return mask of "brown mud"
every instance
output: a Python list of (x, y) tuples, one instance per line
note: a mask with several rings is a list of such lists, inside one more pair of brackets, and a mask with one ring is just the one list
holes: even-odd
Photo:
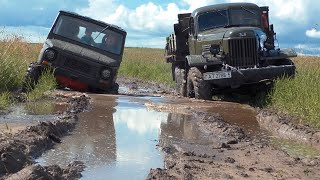
[[(198, 129), (202, 135), (206, 137), (210, 143), (202, 144), (185, 141), (174, 141), (166, 136), (161, 136), (159, 146), (165, 151), (165, 168), (152, 169), (146, 179), (319, 179), (320, 162), (318, 158), (296, 157), (292, 157), (287, 153), (273, 146), (267, 141), (265, 141), (264, 136), (253, 139), (252, 135), (242, 128), (236, 125), (232, 125), (224, 120), (223, 116), (217, 113), (212, 113), (205, 104), (209, 104), (214, 107), (214, 102), (191, 100), (191, 103), (172, 104), (166, 105), (160, 104), (158, 107), (154, 104), (149, 106), (162, 111), (175, 111), (179, 108), (179, 112), (184, 112), (189, 115), (190, 126), (194, 129)], [(257, 115), (262, 122), (261, 112)], [(204, 104), (202, 108), (198, 104)], [(179, 120), (179, 116), (173, 119)], [(199, 109), (202, 109), (202, 113)]]
[[(320, 156), (294, 156), (271, 143), (270, 138), (275, 138), (293, 140), (299, 144), (312, 146), (319, 150), (320, 131), (301, 124), (293, 123), (292, 117), (280, 114), (270, 110), (259, 110), (243, 104), (218, 101), (205, 101), (185, 98), (176, 96), (172, 88), (153, 83), (132, 79), (119, 78), (118, 82), (121, 86), (119, 94), (129, 96), (161, 96), (166, 97), (167, 101), (159, 103), (145, 101), (144, 104), (151, 109), (170, 113), (169, 117), (170, 123), (162, 124), (158, 146), (164, 153), (164, 168), (151, 169), (147, 179), (320, 179)], [(52, 98), (61, 102), (67, 102), (67, 112), (62, 110), (55, 114), (58, 119), (42, 121), (35, 124), (1, 124), (3, 130), (0, 134), (0, 179), (79, 179), (85, 166), (82, 162), (75, 162), (63, 168), (56, 165), (43, 167), (34, 163), (34, 159), (38, 157), (44, 152), (61, 142), (61, 138), (74, 129), (77, 122), (78, 114), (90, 107), (89, 97), (83, 94), (65, 91), (56, 91)]]
[[(0, 162), (0, 179), (4, 178), (19, 179), (36, 179), (41, 177), (46, 179), (46, 177), (55, 177), (57, 173), (52, 171), (62, 171), (65, 173), (58, 173), (60, 177), (74, 178), (79, 177), (83, 167), (80, 163), (70, 165), (69, 169), (63, 169), (56, 167), (42, 167), (38, 165), (31, 165), (34, 164), (33, 159), (38, 157), (45, 151), (54, 147), (54, 144), (61, 142), (61, 137), (67, 135), (75, 126), (77, 122), (77, 118), (76, 114), (86, 109), (89, 104), (89, 99), (86, 95), (78, 93), (69, 94), (57, 92), (55, 95), (55, 99), (62, 99), (67, 102), (70, 106), (64, 114), (57, 114), (58, 119), (48, 120), (39, 122), (35, 125), (28, 126), (22, 130), (10, 132), (2, 132), (0, 135), (0, 153), (1, 157)], [(19, 172), (17, 175), (7, 176)]]

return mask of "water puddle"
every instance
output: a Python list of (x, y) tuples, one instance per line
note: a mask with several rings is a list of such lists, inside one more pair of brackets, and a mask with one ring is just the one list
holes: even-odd
[(270, 133), (266, 130), (263, 128), (261, 128), (257, 120), (256, 119), (256, 111), (248, 106), (235, 103), (224, 103), (217, 106), (213, 107), (209, 109), (209, 112), (213, 112), (218, 113), (223, 117), (224, 121), (225, 121), (233, 125), (235, 125), (245, 130), (245, 132), (249, 135), (254, 138), (258, 138), (261, 140), (267, 141), (269, 139)]
[(33, 103), (18, 104), (14, 106), (11, 107), (8, 114), (2, 115), (0, 117), (0, 130), (8, 132), (15, 132), (24, 128), (29, 125), (33, 125), (43, 121), (52, 121), (57, 119), (57, 118), (56, 114), (62, 112), (66, 110), (68, 106), (68, 104), (59, 102), (55, 102), (51, 100), (43, 100), (45, 101), (31, 102)]
[[(191, 120), (192, 116), (188, 114), (170, 113), (170, 111), (164, 112), (160, 112), (147, 108), (145, 104), (149, 102), (166, 106), (185, 106), (210, 112), (218, 113), (223, 117), (225, 121), (243, 128), (247, 133), (253, 137), (268, 141), (272, 141), (272, 139), (267, 131), (261, 128), (256, 120), (256, 113), (254, 109), (239, 104), (219, 102), (193, 102), (189, 100), (180, 100), (168, 99), (160, 97), (140, 97), (99, 95), (91, 94), (92, 104), (89, 112), (84, 112), (79, 114), (79, 121), (75, 129), (70, 136), (64, 137), (61, 144), (57, 144), (54, 149), (47, 152), (36, 161), (43, 165), (51, 165), (56, 164), (63, 167), (74, 161), (83, 161), (87, 167), (82, 174), (84, 179), (145, 179), (151, 168), (164, 167), (163, 153), (157, 147), (158, 142), (164, 140), (183, 142), (199, 145), (207, 145), (213, 142), (208, 139), (199, 131), (197, 126)], [(274, 141), (275, 147), (278, 143), (280, 148), (295, 149), (296, 147)], [(313, 156), (317, 156), (319, 154), (309, 151)]]
[(168, 113), (149, 111), (144, 105), (144, 101), (160, 100), (157, 98), (151, 98), (115, 97), (100, 95), (91, 95), (93, 103), (90, 112), (84, 112), (79, 115), (79, 121), (76, 128), (71, 135), (64, 138), (62, 143), (57, 145), (53, 150), (49, 151), (37, 160), (40, 164), (45, 165), (57, 164), (63, 167), (73, 161), (78, 160), (83, 161), (87, 167), (82, 174), (84, 179), (113, 179), (144, 179), (149, 172), (150, 168), (154, 168), (163, 167), (163, 159), (161, 151), (156, 148), (161, 131), (161, 124), (166, 123), (168, 118)]

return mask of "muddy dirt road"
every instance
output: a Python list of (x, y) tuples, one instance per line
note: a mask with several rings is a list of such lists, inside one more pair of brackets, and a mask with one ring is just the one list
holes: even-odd
[(173, 90), (152, 84), (136, 83), (121, 80), (120, 95), (85, 94), (67, 91), (56, 91), (53, 99), (36, 104), (29, 105), (23, 104), (15, 106), (7, 113), (0, 116), (0, 152), (1, 156), (0, 165), (0, 179), (35, 179), (41, 177), (47, 179), (112, 179), (287, 179), (320, 179), (320, 151), (319, 147), (320, 131), (315, 130), (292, 123), (285, 117), (266, 111), (258, 110), (244, 104), (215, 101), (203, 101), (178, 97), (170, 93)]

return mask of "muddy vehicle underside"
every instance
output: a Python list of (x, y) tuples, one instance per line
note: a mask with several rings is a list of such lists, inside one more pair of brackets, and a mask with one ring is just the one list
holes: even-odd
[(126, 35), (125, 31), (119, 27), (76, 14), (70, 12), (60, 11), (50, 31), (41, 51), (37, 62), (31, 64), (27, 72), (26, 80), (36, 83), (37, 82), (42, 70), (47, 67), (54, 69), (54, 74), (58, 83), (62, 87), (66, 87), (81, 91), (92, 91), (117, 93), (118, 89), (116, 82), (117, 73), (122, 59), (123, 52)]
[(185, 96), (203, 99), (211, 99), (214, 92), (223, 92), (245, 86), (255, 84), (264, 84), (282, 76), (294, 77), (295, 71), (295, 66), (289, 58), (297, 55), (292, 49), (280, 49), (275, 47), (276, 33), (274, 32), (273, 25), (269, 23), (269, 11), (268, 7), (258, 7), (257, 5), (249, 3), (231, 3), (208, 6), (196, 9), (193, 13), (179, 14), (178, 17), (179, 22), (174, 25), (174, 34), (167, 37), (166, 52), (166, 61), (172, 64), (172, 71), (173, 79), (176, 83), (176, 89), (179, 94)]

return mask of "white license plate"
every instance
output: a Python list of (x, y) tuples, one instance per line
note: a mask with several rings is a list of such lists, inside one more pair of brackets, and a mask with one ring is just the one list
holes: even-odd
[(203, 74), (203, 76), (204, 80), (208, 80), (219, 79), (225, 79), (230, 78), (232, 77), (231, 72), (223, 72), (219, 71), (221, 72), (208, 72)]

